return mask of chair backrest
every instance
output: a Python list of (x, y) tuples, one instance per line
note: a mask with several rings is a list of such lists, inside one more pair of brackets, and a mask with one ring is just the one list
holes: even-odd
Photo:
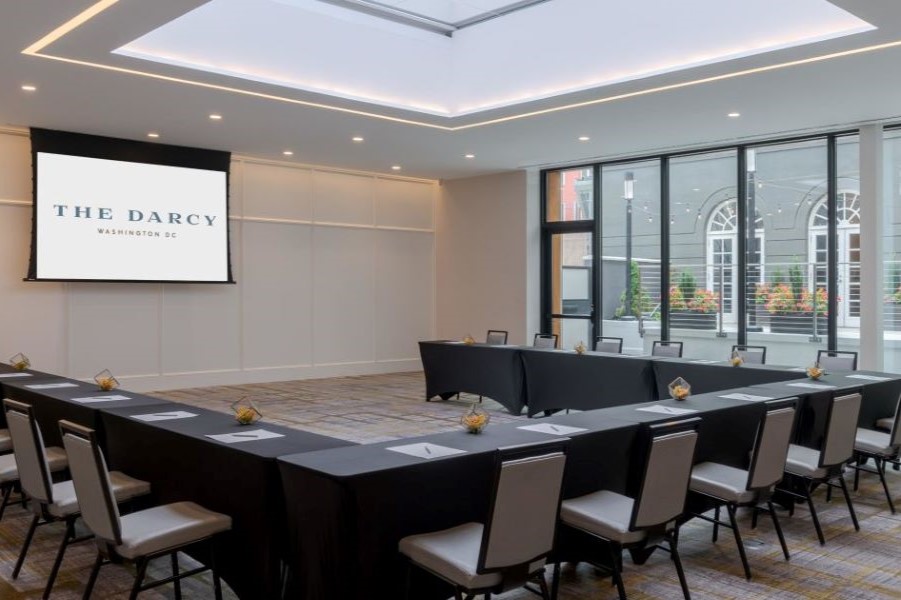
[(83, 520), (96, 537), (116, 545), (121, 544), (120, 516), (110, 483), (106, 462), (97, 442), (94, 430), (64, 420), (59, 423), (65, 449), (68, 456), (70, 469)]
[(488, 330), (486, 337), (486, 344), (493, 345), (503, 345), (507, 343), (508, 335), (508, 331), (498, 330)]
[(634, 503), (630, 523), (630, 530), (656, 527), (672, 521), (683, 512), (694, 459), (697, 436), (697, 428), (701, 419), (694, 418), (680, 421), (649, 426), (650, 433), (644, 471), (640, 489)]
[(890, 433), (890, 445), (894, 447), (901, 446), (901, 398), (900, 396), (896, 406), (896, 411), (894, 416)]
[(858, 392), (847, 396), (834, 397), (830, 405), (827, 421), (825, 437), (820, 455), (820, 467), (828, 467), (838, 465), (852, 458), (862, 397)]
[(857, 352), (847, 351), (837, 351), (819, 350), (817, 356), (817, 362), (821, 368), (826, 370), (849, 371), (853, 371), (857, 369)]
[(683, 342), (675, 341), (665, 341), (655, 340), (652, 345), (652, 356), (669, 357), (682, 357), (683, 346)]
[(42, 435), (34, 417), (33, 410), (30, 405), (4, 398), (3, 402), (17, 466), (20, 484), (23, 490), (29, 497), (42, 504), (53, 504), (52, 483), (49, 466), (46, 459)]
[(494, 488), (487, 522), (484, 529), (477, 571), (483, 573), (529, 564), (548, 555), (553, 548), (559, 512), (563, 477), (566, 460), (564, 440), (555, 440), (551, 443), (532, 444), (498, 449)]
[(781, 481), (784, 473), (786, 460), (794, 428), (797, 402), (796, 398), (769, 403), (758, 427), (750, 465), (747, 489), (752, 490), (767, 489)]
[(765, 364), (766, 346), (733, 345), (732, 352), (738, 352), (743, 361), (743, 362), (751, 364)]
[(595, 350), (599, 352), (618, 353), (616, 354), (622, 353), (623, 338), (617, 337), (599, 337), (596, 338), (595, 346)]
[(558, 337), (557, 334), (535, 334), (533, 346), (537, 348), (556, 348), (557, 346)]

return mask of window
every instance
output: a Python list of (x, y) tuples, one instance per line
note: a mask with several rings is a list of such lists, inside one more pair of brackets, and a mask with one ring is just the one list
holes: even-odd
[[(837, 196), (836, 212), (837, 220), (837, 239), (838, 257), (837, 261), (839, 310), (837, 323), (839, 327), (860, 327), (860, 198), (858, 193), (853, 191), (840, 191)], [(827, 255), (828, 213), (827, 199), (823, 197), (815, 204), (810, 216), (809, 231), (809, 256), (811, 273), (808, 280), (815, 282), (815, 288), (826, 289), (828, 259)], [(810, 285), (810, 291), (813, 292), (814, 285)]]
[[(735, 323), (738, 287), (737, 282), (738, 215), (737, 202), (734, 198), (723, 202), (716, 208), (708, 222), (707, 233), (707, 287), (722, 299), (724, 319), (729, 323)], [(762, 282), (764, 257), (762, 253), (763, 245), (763, 220), (757, 210), (753, 243), (748, 246), (749, 262), (756, 267), (749, 274), (749, 281), (756, 283)]]

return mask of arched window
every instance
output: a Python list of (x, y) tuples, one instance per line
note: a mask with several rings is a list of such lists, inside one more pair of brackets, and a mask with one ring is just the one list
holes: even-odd
[[(860, 194), (855, 191), (840, 191), (837, 195), (836, 211), (838, 260), (837, 264), (839, 307), (838, 318), (839, 326), (859, 327), (860, 313)], [(828, 273), (828, 212), (827, 197), (823, 196), (814, 205), (808, 222), (809, 240), (810, 280), (816, 283), (813, 287), (826, 289)]]
[[(736, 199), (729, 199), (716, 206), (708, 220), (706, 233), (707, 243), (707, 288), (722, 296), (724, 318), (735, 320), (736, 293), (740, 287), (737, 280), (738, 268), (737, 250), (738, 246), (738, 209)], [(764, 223), (759, 211), (755, 211), (755, 232), (747, 247), (748, 261), (748, 282), (762, 281), (763, 273), (763, 245)]]

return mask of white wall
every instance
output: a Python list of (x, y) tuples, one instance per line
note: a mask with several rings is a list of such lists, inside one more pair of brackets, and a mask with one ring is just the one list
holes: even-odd
[[(457, 339), (469, 333), (477, 340), (483, 340), (487, 329), (509, 330), (509, 343), (519, 344), (529, 342), (534, 325), (529, 317), (530, 296), (538, 271), (530, 272), (527, 262), (536, 255), (530, 248), (537, 243), (534, 232), (530, 234), (527, 222), (529, 197), (526, 171), (506, 173), (442, 182), (437, 209), (437, 270), (438, 274), (437, 331), (439, 337)], [(528, 219), (533, 231), (537, 224)]]
[(27, 270), (31, 224), (31, 173), (30, 142), (25, 134), (0, 131), (0, 361), (20, 351), (28, 355), (36, 369), (87, 379), (107, 367), (128, 387), (135, 391), (420, 369), (417, 341), (435, 337), (435, 255), (434, 210), (437, 183), (235, 158), (232, 164), (230, 197), (232, 265), (238, 285), (45, 283), (22, 282)]

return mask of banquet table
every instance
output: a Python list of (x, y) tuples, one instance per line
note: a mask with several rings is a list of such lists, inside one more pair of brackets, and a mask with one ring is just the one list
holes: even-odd
[[(276, 456), (352, 446), (350, 442), (263, 422), (241, 427), (231, 415), (182, 404), (168, 403), (164, 405), (101, 408), (100, 415), (106, 435), (106, 455), (111, 469), (117, 469), (151, 483), (151, 497), (154, 504), (189, 500), (232, 517), (232, 530), (223, 536), (217, 546), (217, 563), (223, 578), (240, 598), (250, 600), (278, 598), (280, 594), (282, 561), (284, 556), (286, 515), (283, 492), (276, 462)], [(283, 437), (228, 444), (206, 437), (211, 434), (244, 434), (257, 428), (276, 433)], [(193, 417), (147, 422), (137, 419), (134, 415), (181, 411), (197, 415)], [(195, 558), (205, 562), (207, 557), (198, 553)]]
[(734, 368), (728, 361), (714, 361), (679, 358), (660, 358), (653, 363), (657, 395), (661, 398), (668, 397), (668, 385), (679, 376), (690, 382), (693, 395), (719, 391), (744, 386), (796, 379), (804, 377), (803, 373), (792, 371), (790, 367), (746, 363)]

